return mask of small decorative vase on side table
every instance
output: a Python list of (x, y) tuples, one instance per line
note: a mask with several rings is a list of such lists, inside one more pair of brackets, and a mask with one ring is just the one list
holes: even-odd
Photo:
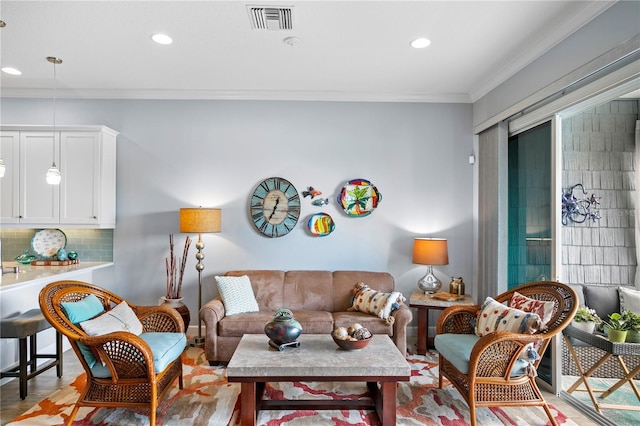
[(572, 321), (571, 325), (575, 328), (588, 333), (592, 333), (594, 332), (596, 323), (592, 321)]
[(188, 307), (182, 302), (183, 298), (171, 299), (164, 297), (160, 298), (163, 300), (163, 304), (165, 304), (174, 309), (180, 314), (183, 320), (185, 333), (186, 333), (190, 322), (190, 313)]

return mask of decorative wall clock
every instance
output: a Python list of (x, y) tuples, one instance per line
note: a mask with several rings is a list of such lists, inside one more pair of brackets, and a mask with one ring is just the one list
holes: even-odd
[(272, 177), (264, 180), (254, 189), (250, 202), (250, 210), (253, 223), (259, 232), (268, 237), (274, 238), (283, 236), (289, 233), (296, 225), (300, 215), (300, 209), (301, 205), (299, 196), (295, 187), (288, 180), (278, 177)]
[(347, 182), (337, 196), (337, 200), (348, 216), (362, 217), (369, 215), (378, 205), (382, 199), (382, 195), (372, 183), (364, 179), (354, 179)]

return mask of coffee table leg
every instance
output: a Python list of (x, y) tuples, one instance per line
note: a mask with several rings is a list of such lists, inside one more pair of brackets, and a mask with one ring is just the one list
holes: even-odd
[(395, 426), (396, 424), (397, 383), (386, 381), (380, 383), (380, 389), (378, 388), (378, 384), (375, 382), (367, 382), (371, 397), (373, 401), (378, 418), (382, 426)]
[(397, 383), (387, 381), (385, 382), (381, 382), (382, 404), (382, 412), (379, 416), (383, 426), (396, 426), (396, 401)]
[(256, 382), (241, 382), (241, 403), (240, 408), (241, 426), (256, 426)]

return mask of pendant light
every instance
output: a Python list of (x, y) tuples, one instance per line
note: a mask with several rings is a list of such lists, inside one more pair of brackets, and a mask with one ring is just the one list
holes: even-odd
[(60, 171), (56, 165), (55, 160), (55, 136), (56, 114), (56, 65), (63, 63), (62, 59), (55, 57), (47, 57), (46, 59), (53, 64), (54, 89), (53, 96), (53, 130), (54, 134), (53, 143), (53, 159), (52, 166), (48, 170), (46, 174), (46, 180), (48, 184), (52, 185), (56, 185), (60, 184), (61, 179), (61, 175)]

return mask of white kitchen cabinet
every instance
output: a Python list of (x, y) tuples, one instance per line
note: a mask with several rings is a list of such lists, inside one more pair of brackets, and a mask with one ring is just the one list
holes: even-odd
[(20, 192), (19, 187), (19, 161), (20, 157), (19, 152), (19, 141), (20, 133), (17, 131), (4, 131), (0, 133), (0, 158), (2, 158), (6, 168), (4, 177), (0, 178), (0, 223), (5, 224), (14, 223), (18, 223), (20, 211), (19, 206), (20, 201), (19, 196)]
[[(15, 134), (18, 134), (20, 172), (18, 181), (2, 182), (2, 203), (0, 216), (3, 227), (49, 228), (53, 225), (80, 228), (114, 228), (116, 207), (116, 138), (118, 133), (104, 126), (56, 126), (55, 130), (50, 126), (4, 126), (0, 126), (4, 152), (4, 146), (12, 145), (15, 149)], [(60, 185), (47, 185), (45, 175), (53, 160), (55, 142), (56, 161), (63, 177)], [(14, 191), (18, 188), (18, 205), (16, 209)], [(5, 200), (11, 200), (5, 207)], [(5, 190), (12, 194), (5, 194)]]

